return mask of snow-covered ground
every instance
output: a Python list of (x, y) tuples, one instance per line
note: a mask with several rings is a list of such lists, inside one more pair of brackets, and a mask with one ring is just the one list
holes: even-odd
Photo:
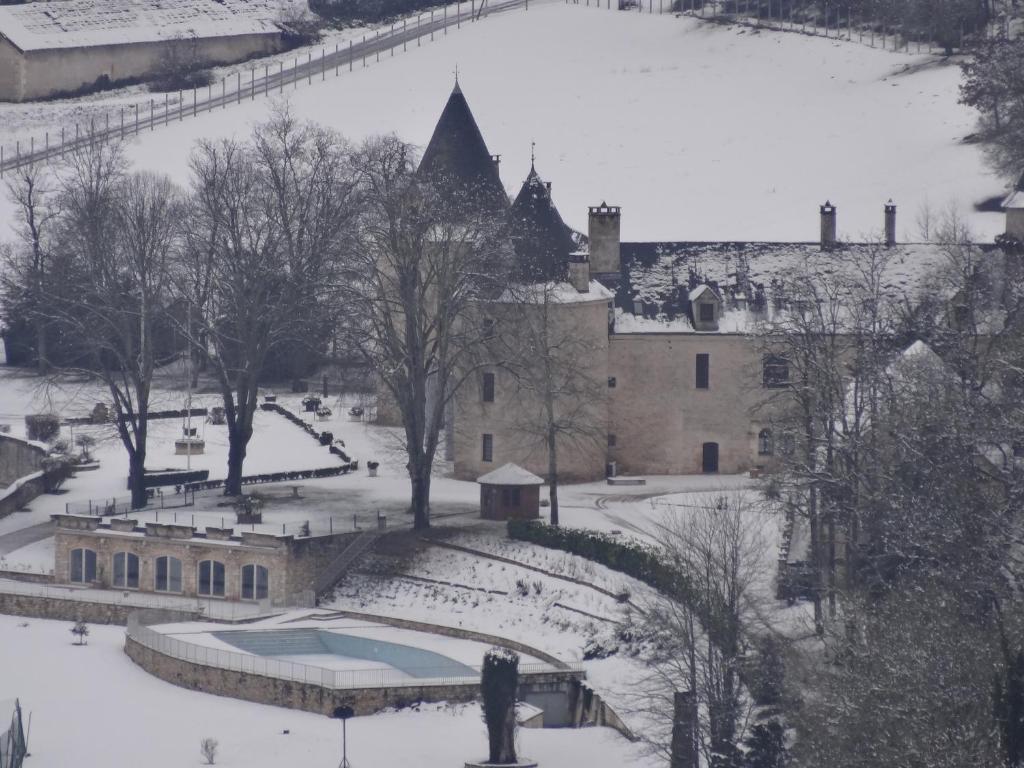
[[(228, 767), (267, 768), (284, 765), (333, 766), (340, 762), (340, 727), (336, 721), (318, 715), (218, 697), (179, 688), (151, 676), (133, 664), (123, 652), (124, 628), (91, 625), (87, 646), (74, 646), (69, 623), (0, 616), (0, 640), (4, 646), (0, 667), (4, 696), (20, 697), (27, 721), (31, 712), (30, 761), (35, 768), (64, 768), (68, 766), (146, 766), (150, 768), (177, 768), (203, 763), (199, 753), (200, 741), (207, 736), (219, 740), (217, 764)], [(486, 754), (486, 735), (479, 705), (425, 707), (359, 718), (348, 723), (348, 756), (353, 765), (380, 768), (449, 768)], [(602, 768), (656, 765), (641, 758), (640, 749), (609, 728), (520, 730), (521, 752), (550, 767), (575, 765)]]
[[(705, 23), (695, 19), (597, 10), (580, 5), (536, 2), (528, 10), (502, 14), (356, 71), (298, 88), (289, 97), (297, 114), (333, 127), (351, 139), (392, 132), (421, 145), (427, 142), (449, 91), (455, 68), (492, 153), (501, 153), (505, 187), (516, 190), (529, 169), (531, 141), (536, 141), (537, 170), (553, 184), (553, 197), (568, 224), (586, 230), (586, 207), (603, 201), (623, 206), (622, 236), (627, 240), (816, 240), (818, 233), (818, 205), (829, 199), (838, 206), (839, 236), (855, 238), (881, 230), (883, 203), (891, 197), (899, 206), (899, 239), (917, 238), (916, 215), (925, 203), (937, 209), (954, 200), (966, 207), (1003, 191), (1005, 185), (985, 168), (979, 146), (961, 143), (974, 130), (975, 112), (957, 104), (958, 66), (937, 57), (888, 52), (831, 39)], [(259, 99), (141, 136), (129, 152), (136, 162), (187, 183), (186, 155), (196, 139), (244, 134), (267, 114), (268, 100)], [(980, 237), (1002, 232), (1001, 215), (974, 213), (968, 219)], [(10, 217), (10, 204), (2, 204), (0, 221)]]

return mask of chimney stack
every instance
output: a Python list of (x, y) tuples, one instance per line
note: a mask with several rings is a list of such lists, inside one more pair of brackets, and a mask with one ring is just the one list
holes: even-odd
[(569, 281), (574, 288), (580, 293), (585, 293), (589, 292), (590, 275), (590, 264), (588, 258), (588, 254), (584, 251), (576, 251), (570, 255), (570, 259), (568, 264), (569, 276)]
[(590, 263), (594, 274), (611, 274), (618, 275), (620, 271), (620, 230), (621, 208), (603, 203), (599, 206), (589, 208), (588, 231)]
[(491, 155), (491, 160), (494, 167), (496, 173), (500, 174), (500, 154)]
[(825, 204), (820, 207), (820, 244), (821, 250), (831, 250), (836, 244), (836, 208), (827, 200)]
[(886, 247), (893, 247), (896, 243), (896, 206), (890, 198), (884, 207), (884, 241)]

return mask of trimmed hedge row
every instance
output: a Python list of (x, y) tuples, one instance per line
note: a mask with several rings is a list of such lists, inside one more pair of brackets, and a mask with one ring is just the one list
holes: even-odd
[(633, 542), (620, 540), (609, 535), (588, 530), (553, 526), (538, 521), (518, 520), (509, 520), (507, 524), (508, 535), (512, 538), (571, 553), (599, 563), (609, 568), (637, 579), (668, 595), (685, 599), (693, 596), (693, 591), (686, 577), (666, 564), (655, 549)]
[(325, 431), (321, 432), (303, 420), (303, 419), (277, 403), (264, 402), (260, 406), (261, 410), (277, 413), (305, 431), (323, 446), (330, 446), (330, 452), (340, 457), (343, 461), (351, 463), (351, 459), (343, 450), (333, 445), (334, 438), (333, 433)]
[[(353, 461), (341, 466), (314, 469), (260, 474), (241, 477), (241, 485), (247, 485), (283, 482), (331, 477), (342, 475), (358, 469), (358, 462)], [(192, 492), (216, 489), (224, 486), (225, 479), (187, 483), (176, 487), (176, 493), (183, 490)]]
[(207, 480), (209, 476), (209, 469), (201, 470), (146, 470), (144, 476), (144, 488), (150, 488), (174, 485), (179, 485)]
[[(147, 414), (147, 420), (157, 420), (175, 418), (184, 418), (188, 416), (207, 416), (208, 412), (208, 408), (192, 408), (191, 413), (186, 409), (174, 410), (152, 411)], [(96, 423), (91, 415), (84, 417), (74, 417), (65, 419), (64, 423), (72, 425), (88, 425)]]

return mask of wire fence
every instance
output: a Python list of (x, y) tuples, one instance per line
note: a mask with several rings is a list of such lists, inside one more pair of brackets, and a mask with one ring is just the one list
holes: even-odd
[(195, 506), (195, 492), (187, 489), (182, 493), (166, 493), (163, 488), (147, 489), (150, 502), (146, 507), (133, 510), (130, 496), (116, 497), (101, 499), (92, 499), (75, 502), (67, 502), (65, 506), (65, 513), (71, 515), (78, 515), (104, 517), (127, 517), (129, 513), (138, 512), (142, 513), (164, 509), (171, 509)]
[(413, 19), (404, 19), (363, 38), (359, 43), (351, 39), (346, 47), (336, 44), (333, 52), (321, 47), (319, 57), (307, 50), (305, 61), (296, 55), (291, 66), (286, 67), (282, 59), (275, 68), (269, 64), (251, 66), (247, 79), (240, 70), (234, 77), (223, 77), (219, 84), (179, 91), (176, 96), (164, 94), (162, 105), (157, 98), (150, 98), (148, 105), (135, 104), (106, 113), (99, 119), (91, 118), (89, 124), (62, 125), (59, 129), (5, 146), (0, 144), (0, 175), (37, 163), (58, 160), (68, 154), (95, 143), (127, 139), (204, 113), (283, 92), (286, 87), (293, 89), (361, 68), (380, 61), (382, 56), (393, 57), (398, 50), (405, 52), (461, 27), (491, 15), (519, 8), (529, 9), (529, 0), (504, 0), (497, 2), (482, 0), (459, 0), (452, 9), (448, 6), (419, 14)]
[[(244, 653), (192, 643), (152, 630), (147, 624), (168, 623), (180, 619), (163, 612), (139, 611), (128, 617), (126, 636), (145, 647), (167, 656), (203, 666), (316, 685), (333, 690), (414, 686), (476, 685), (480, 679), (480, 667), (469, 667), (475, 672), (471, 675), (441, 675), (442, 667), (418, 667), (403, 671), (391, 668), (340, 670)], [(519, 665), (520, 675), (527, 677), (540, 674), (579, 673), (583, 670), (582, 664), (577, 662), (559, 666), (540, 662)]]
[(602, 9), (651, 14), (680, 14), (705, 19), (779, 31), (800, 33), (857, 43), (891, 51), (912, 54), (943, 52), (948, 55), (968, 51), (976, 38), (1011, 37), (1009, 13), (990, 22), (980, 35), (972, 34), (962, 23), (953, 45), (939, 45), (935, 29), (910, 30), (900, 23), (865, 15), (858, 16), (845, 3), (825, 4), (820, 13), (792, 0), (642, 0), (565, 0), (566, 4)]

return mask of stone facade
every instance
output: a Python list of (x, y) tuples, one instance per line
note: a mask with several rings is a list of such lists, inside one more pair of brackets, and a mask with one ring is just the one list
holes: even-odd
[[(115, 554), (123, 552), (135, 555), (139, 563), (138, 592), (156, 592), (156, 558), (167, 556), (181, 560), (181, 590), (169, 594), (228, 600), (242, 600), (242, 568), (248, 565), (262, 566), (268, 570), (268, 599), (272, 605), (290, 605), (296, 595), (311, 590), (318, 575), (350, 542), (354, 534), (302, 538), (245, 532), (225, 538), (225, 532), (216, 528), (208, 534), (197, 533), (189, 526), (148, 523), (144, 528), (136, 527), (133, 520), (114, 520), (103, 526), (98, 518), (56, 515), (54, 578), (56, 583), (71, 583), (71, 552), (79, 548), (96, 552), (96, 579), (90, 587), (125, 589), (113, 583)], [(224, 596), (198, 595), (199, 563), (208, 560), (224, 564), (225, 585)]]

